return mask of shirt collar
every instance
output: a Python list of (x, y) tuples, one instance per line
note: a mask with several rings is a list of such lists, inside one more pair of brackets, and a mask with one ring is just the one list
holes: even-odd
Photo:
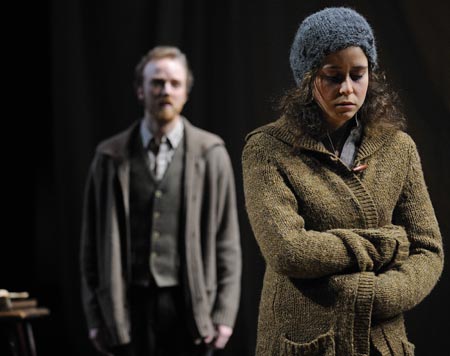
[[(173, 149), (177, 148), (181, 141), (183, 137), (184, 131), (184, 125), (183, 120), (178, 120), (175, 126), (172, 130), (162, 137), (162, 142), (168, 141), (170, 145)], [(141, 119), (140, 132), (143, 147), (147, 147), (150, 141), (154, 136), (145, 123), (145, 119)]]

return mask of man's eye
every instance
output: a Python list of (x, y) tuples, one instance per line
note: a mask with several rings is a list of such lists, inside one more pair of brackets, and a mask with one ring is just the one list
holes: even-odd
[(164, 81), (160, 80), (152, 80), (151, 82), (152, 86), (158, 87), (162, 87), (164, 85)]

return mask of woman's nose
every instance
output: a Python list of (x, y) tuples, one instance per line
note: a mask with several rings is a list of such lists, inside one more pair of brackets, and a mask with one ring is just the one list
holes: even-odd
[(353, 93), (353, 87), (352, 82), (350, 77), (346, 77), (346, 79), (341, 83), (340, 90), (339, 89), (340, 94), (348, 95)]

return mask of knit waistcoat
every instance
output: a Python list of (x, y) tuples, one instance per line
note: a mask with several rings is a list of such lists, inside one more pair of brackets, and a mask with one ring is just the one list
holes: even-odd
[(155, 282), (158, 287), (176, 286), (179, 281), (179, 255), (178, 244), (180, 233), (179, 224), (181, 209), (184, 145), (184, 140), (181, 141), (161, 181), (157, 181), (149, 169), (148, 159), (140, 141), (136, 140), (132, 154), (130, 169), (130, 210), (131, 232), (132, 283), (136, 285), (148, 286)]

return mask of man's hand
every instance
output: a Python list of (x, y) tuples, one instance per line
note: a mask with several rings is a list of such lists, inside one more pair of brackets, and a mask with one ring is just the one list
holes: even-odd
[(223, 349), (226, 345), (229, 339), (232, 334), (233, 330), (231, 327), (224, 325), (219, 324), (215, 326), (216, 332), (214, 338), (213, 337), (209, 337), (205, 339), (205, 343), (210, 344), (213, 348), (218, 349)]
[(101, 354), (107, 356), (115, 356), (109, 352), (106, 345), (105, 341), (104, 336), (100, 329), (96, 328), (89, 330), (89, 338), (91, 341), (95, 349)]

